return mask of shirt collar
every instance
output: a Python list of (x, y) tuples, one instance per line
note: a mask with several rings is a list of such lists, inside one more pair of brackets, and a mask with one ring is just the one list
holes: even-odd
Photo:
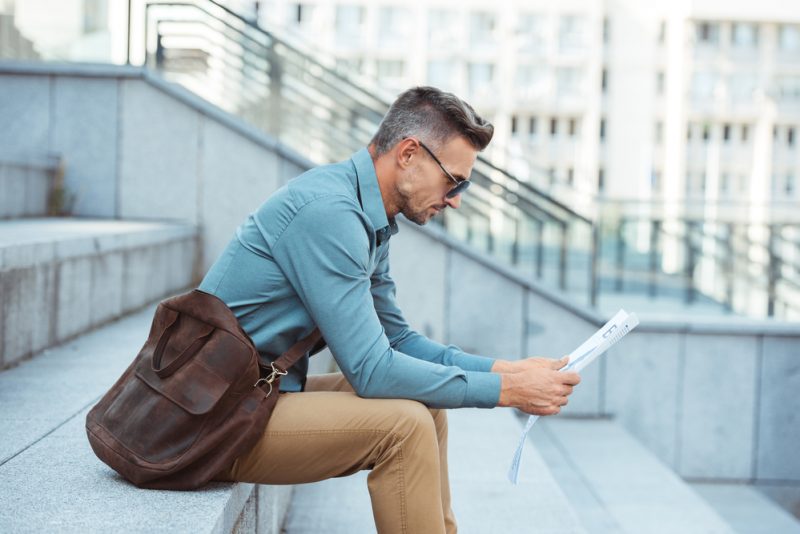
[(381, 245), (399, 231), (395, 220), (387, 218), (372, 158), (367, 148), (363, 148), (354, 154), (351, 159), (355, 167), (360, 198), (363, 209), (376, 231), (377, 244)]

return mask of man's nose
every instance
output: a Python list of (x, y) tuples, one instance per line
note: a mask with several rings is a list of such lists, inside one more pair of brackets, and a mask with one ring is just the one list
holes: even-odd
[(460, 208), (461, 200), (461, 194), (459, 194), (452, 198), (449, 198), (445, 197), (445, 203), (450, 207), (456, 210), (459, 206)]

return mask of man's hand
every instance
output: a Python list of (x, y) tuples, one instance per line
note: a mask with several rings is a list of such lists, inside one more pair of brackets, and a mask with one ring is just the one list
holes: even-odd
[(580, 382), (580, 376), (574, 372), (564, 372), (558, 371), (568, 363), (568, 356), (558, 360), (543, 358), (529, 358), (517, 361), (504, 361), (498, 360), (492, 370), (501, 373), (501, 392), (498, 406), (504, 406), (515, 407), (529, 414), (540, 415), (553, 415), (559, 413), (562, 406), (567, 405), (567, 397), (573, 392), (573, 387)]

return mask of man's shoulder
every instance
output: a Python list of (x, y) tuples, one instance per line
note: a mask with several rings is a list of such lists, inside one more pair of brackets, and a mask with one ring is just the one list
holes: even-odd
[(348, 161), (316, 167), (292, 179), (287, 185), (287, 193), (296, 208), (299, 209), (309, 203), (328, 197), (332, 198), (343, 197), (357, 203), (357, 195), (355, 183), (355, 171), (352, 162)]

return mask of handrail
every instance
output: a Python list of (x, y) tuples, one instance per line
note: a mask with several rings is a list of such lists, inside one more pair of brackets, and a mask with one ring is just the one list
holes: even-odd
[[(211, 87), (206, 98), (250, 121), (320, 163), (343, 158), (368, 143), (390, 103), (368, 84), (354, 83), (334, 66), (334, 61), (323, 61), (215, 0), (182, 1), (176, 0), (144, 0), (145, 57), (148, 62), (160, 55), (171, 61), (166, 51), (172, 37), (202, 38), (207, 44), (200, 46), (207, 56), (206, 69), (216, 69), (215, 83), (235, 98), (215, 102)], [(628, 240), (619, 230), (627, 214), (611, 218), (601, 209), (590, 215), (583, 214), (535, 185), (524, 181), (479, 153), (473, 173), (474, 190), (463, 201), (464, 211), (458, 215), (446, 213), (442, 223), (447, 230), (450, 218), (470, 236), (485, 236), (487, 253), (509, 253), (512, 266), (521, 261), (534, 261), (536, 277), (542, 279), (544, 261), (557, 272), (559, 287), (567, 291), (575, 275), (588, 284), (575, 284), (586, 292), (587, 304), (597, 306), (599, 293), (606, 290), (603, 280), (621, 271), (603, 272), (609, 240), (603, 232), (611, 227), (617, 240)], [(671, 235), (658, 220), (648, 219), (658, 235), (649, 240), (657, 246), (659, 239), (684, 241), (683, 275), (689, 294), (701, 288), (695, 280), (694, 266), (706, 261), (742, 283), (762, 284), (764, 280), (726, 268), (729, 263), (745, 257), (741, 247), (756, 246), (769, 252), (768, 279), (762, 290), (770, 294), (770, 311), (781, 297), (774, 296), (775, 283), (796, 284), (774, 267), (784, 263), (784, 252), (773, 247), (793, 242), (775, 233), (769, 244), (738, 245), (729, 255), (719, 252), (712, 254), (694, 240), (721, 240), (720, 234), (705, 235), (706, 230), (687, 217), (669, 216), (662, 221), (683, 225), (686, 236)], [(203, 89), (208, 70), (174, 73), (175, 77)], [(191, 9), (200, 18), (188, 20), (169, 16), (170, 8)], [(650, 277), (660, 268), (655, 248), (649, 252)], [(151, 18), (156, 19), (156, 52), (152, 53)], [(157, 65), (169, 78), (169, 64)], [(196, 25), (207, 30), (195, 30), (202, 35), (190, 35)], [(527, 243), (519, 242), (523, 233), (529, 234)]]

